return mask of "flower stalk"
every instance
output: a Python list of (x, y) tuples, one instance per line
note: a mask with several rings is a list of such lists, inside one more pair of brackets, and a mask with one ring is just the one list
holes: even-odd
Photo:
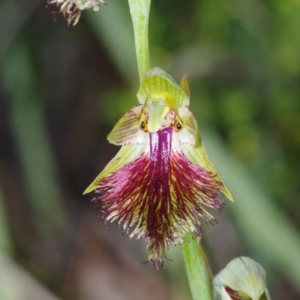
[(148, 41), (148, 27), (150, 8), (151, 0), (128, 0), (129, 4), (131, 17), (133, 24), (135, 43), (136, 52), (138, 68), (140, 82), (142, 82), (145, 74), (150, 68), (149, 50)]
[(202, 248), (199, 244), (198, 241), (189, 234), (186, 234), (186, 242), (182, 244), (182, 249), (186, 270), (189, 284), (191, 293), (194, 300), (199, 299), (212, 300), (212, 289), (211, 278), (209, 270), (208, 262), (206, 258), (205, 254)]

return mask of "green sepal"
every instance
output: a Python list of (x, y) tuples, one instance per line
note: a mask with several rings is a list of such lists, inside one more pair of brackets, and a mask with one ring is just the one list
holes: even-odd
[(104, 169), (95, 179), (88, 187), (84, 192), (83, 194), (86, 194), (96, 189), (100, 186), (99, 184), (101, 180), (102, 179), (108, 176), (109, 176), (125, 165), (133, 161), (139, 157), (145, 149), (145, 144), (140, 144), (142, 145), (124, 145), (117, 154), (107, 165)]
[(190, 100), (188, 96), (180, 86), (176, 83), (172, 77), (160, 68), (156, 67), (147, 72), (137, 94), (137, 97), (140, 103), (143, 104), (147, 101), (150, 93), (156, 90), (166, 91), (170, 93), (173, 98), (173, 104), (169, 107), (173, 109), (177, 109), (184, 105), (189, 105)]
[(112, 130), (109, 134), (107, 138), (110, 143), (116, 145), (123, 145), (142, 144), (146, 142), (147, 136), (144, 132), (140, 130), (139, 119), (143, 105), (139, 105), (133, 107), (127, 112), (125, 114), (116, 124)]

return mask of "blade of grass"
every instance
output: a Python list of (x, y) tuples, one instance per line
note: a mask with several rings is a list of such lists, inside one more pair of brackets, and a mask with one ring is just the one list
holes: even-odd
[[(17, 38), (20, 31), (33, 14), (40, 4), (40, 0), (31, 1), (25, 5), (19, 5), (18, 2), (7, 0), (5, 1), (1, 1), (0, 8), (0, 18), (3, 29), (4, 30), (0, 30), (0, 61), (2, 60), (9, 49), (13, 41)], [(3, 24), (5, 24), (5, 30), (3, 25)]]
[(55, 228), (62, 228), (65, 221), (64, 216), (58, 184), (54, 158), (53, 158), (44, 119), (42, 103), (37, 92), (37, 83), (35, 74), (30, 59), (30, 55), (25, 40), (19, 39), (7, 55), (3, 63), (2, 74), (7, 91), (11, 97), (11, 125), (13, 130), (22, 169), (25, 187), (35, 215), (38, 220), (40, 225), (44, 226), (51, 231)]
[(12, 247), (10, 234), (9, 232), (8, 225), (5, 212), (5, 208), (3, 204), (3, 197), (0, 189), (0, 249), (1, 249), (6, 252), (9, 253), (12, 251)]

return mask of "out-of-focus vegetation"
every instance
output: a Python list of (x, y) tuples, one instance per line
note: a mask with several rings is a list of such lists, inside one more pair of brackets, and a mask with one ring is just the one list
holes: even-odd
[[(131, 24), (127, 2), (120, 0), (107, 0), (108, 4), (96, 14), (85, 12), (79, 24), (69, 34), (65, 21), (58, 16), (56, 23), (42, 0), (1, 1), (0, 6), (0, 238), (0, 298), (4, 300), (25, 299), (176, 299), (190, 299), (179, 247), (171, 250), (169, 255), (173, 262), (168, 262), (166, 272), (154, 272), (148, 265), (140, 264), (146, 258), (144, 242), (130, 241), (120, 234), (116, 225), (105, 227), (97, 221), (97, 213), (90, 201), (92, 196), (81, 196), (82, 192), (118, 149), (107, 143), (106, 136), (113, 125), (137, 100), (138, 81)], [(152, 0), (150, 20), (150, 48), (152, 65), (164, 68), (178, 80), (185, 73), (189, 74), (191, 89), (191, 106), (198, 120), (208, 152), (234, 196), (235, 203), (229, 203), (216, 226), (203, 225), (204, 236), (203, 241), (214, 273), (221, 269), (234, 257), (244, 255), (250, 256), (266, 268), (271, 299), (295, 300), (300, 298), (300, 157), (300, 54), (300, 5), (299, 1), (267, 0), (216, 0), (164, 1)]]

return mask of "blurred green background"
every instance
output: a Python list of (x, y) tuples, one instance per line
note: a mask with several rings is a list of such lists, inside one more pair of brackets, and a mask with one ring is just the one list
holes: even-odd
[[(119, 149), (106, 141), (106, 137), (113, 125), (137, 100), (138, 80), (132, 29), (127, 1), (121, 0), (108, 0), (98, 13), (84, 12), (80, 23), (69, 33), (65, 20), (59, 15), (55, 21), (44, 0), (1, 0), (0, 7), (0, 256), (0, 300), (58, 299), (113, 300), (139, 299), (178, 300), (191, 299), (179, 247), (172, 248), (168, 255), (171, 260), (164, 271), (156, 272), (144, 263), (147, 256), (144, 241), (129, 241), (114, 223), (109, 226), (100, 224), (90, 195), (82, 196), (82, 192)], [(150, 20), (150, 41), (151, 67), (160, 66), (179, 80), (183, 74), (188, 74), (191, 88), (191, 106), (197, 118), (207, 152), (235, 197), (235, 203), (228, 203), (222, 215), (216, 215), (220, 224), (213, 226), (203, 224), (203, 241), (214, 275), (236, 256), (250, 256), (266, 268), (269, 289), (273, 299), (300, 300), (300, 132), (300, 2), (279, 0), (216, 0), (164, 1), (152, 0)]]

